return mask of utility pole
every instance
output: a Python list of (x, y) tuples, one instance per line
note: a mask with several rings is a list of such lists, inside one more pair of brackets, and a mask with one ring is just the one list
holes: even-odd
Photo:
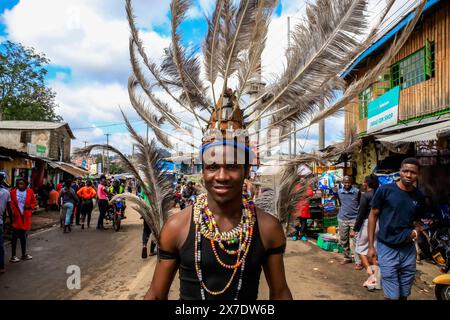
[[(109, 176), (110, 170), (110, 162), (109, 155), (109, 151), (107, 148), (106, 152), (107, 150), (107, 160), (106, 164), (107, 164), (106, 172)], [(107, 145), (109, 148), (109, 136), (111, 136), (111, 134), (107, 133), (109, 134), (105, 134), (107, 141)]]
[(88, 141), (83, 141), (84, 145), (84, 148), (86, 148)]
[(146, 139), (147, 143), (149, 142), (149, 127), (147, 123)]
[[(325, 120), (323, 119), (319, 121), (319, 150), (324, 149), (325, 147)], [(319, 106), (320, 111), (324, 110), (325, 105), (324, 107), (325, 102), (323, 98)]]

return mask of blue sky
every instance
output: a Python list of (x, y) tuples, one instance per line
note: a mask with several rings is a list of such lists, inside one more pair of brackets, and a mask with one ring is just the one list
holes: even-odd
[[(3, 14), (6, 9), (11, 9), (20, 1), (18, 0), (4, 0), (0, 2), (0, 14)], [(8, 35), (6, 33), (5, 26), (0, 19), (0, 36), (4, 36)]]
[[(139, 119), (130, 105), (127, 90), (127, 81), (130, 74), (128, 45), (129, 31), (127, 26), (123, 0), (19, 0), (0, 0), (0, 38), (6, 39), (36, 48), (37, 52), (44, 52), (51, 61), (46, 81), (57, 94), (57, 102), (61, 107), (57, 110), (74, 130), (76, 138), (72, 146), (84, 145), (83, 141), (94, 143), (104, 142), (106, 133), (112, 133), (111, 141), (120, 149), (127, 153), (131, 153), (131, 141), (124, 126), (103, 126), (123, 122), (119, 110), (119, 105), (132, 121)], [(147, 53), (156, 62), (162, 58), (164, 48), (170, 44), (169, 0), (150, 1), (146, 0), (133, 0), (138, 23)], [(287, 16), (301, 18), (305, 8), (304, 0), (281, 0), (271, 24), (266, 45), (267, 49), (263, 55), (263, 71), (269, 81), (283, 70), (283, 54), (287, 44)], [(207, 28), (204, 14), (211, 11), (214, 0), (195, 0), (193, 9), (187, 12), (188, 19), (182, 24), (181, 29), (184, 44), (199, 49)], [(327, 143), (341, 139), (343, 131), (343, 121), (341, 117), (327, 121)], [(299, 140), (306, 137), (307, 150), (317, 146), (317, 128), (313, 126), (307, 136), (305, 131), (298, 134)], [(136, 129), (145, 135), (145, 125), (141, 122), (135, 122)], [(92, 126), (96, 129), (79, 129)]]

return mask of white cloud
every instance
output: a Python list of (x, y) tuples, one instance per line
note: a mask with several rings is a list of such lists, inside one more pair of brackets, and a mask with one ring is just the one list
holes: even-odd
[(186, 15), (187, 19), (196, 19), (201, 18), (203, 17), (203, 13), (202, 13), (201, 9), (196, 6), (193, 6), (188, 10)]
[[(27, 46), (34, 46), (38, 51), (45, 52), (53, 64), (69, 67), (75, 80), (95, 80), (104, 82), (117, 81), (125, 82), (130, 72), (128, 47), (129, 31), (123, 1), (108, 1), (68, 0), (64, 1), (48, 0), (35, 1), (27, 0), (22, 0), (10, 11), (5, 11), (4, 18), (8, 31), (10, 40), (21, 42)], [(138, 15), (146, 17), (150, 23), (152, 18), (159, 24), (167, 20), (166, 16), (162, 13), (167, 9), (165, 5), (168, 1), (157, 2), (156, 8), (148, 2), (136, 1), (136, 9), (141, 8)], [(163, 49), (169, 44), (168, 40), (151, 31), (142, 34), (142, 38), (151, 45), (147, 49), (149, 57), (160, 57), (163, 53)], [(144, 26), (153, 26), (148, 23)]]
[(202, 12), (212, 13), (212, 12), (214, 8), (215, 0), (199, 0), (199, 2), (200, 8), (204, 11)]

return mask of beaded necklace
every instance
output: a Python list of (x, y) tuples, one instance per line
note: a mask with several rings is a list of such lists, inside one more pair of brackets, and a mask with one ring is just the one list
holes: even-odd
[[(194, 213), (193, 218), (195, 225), (195, 266), (198, 278), (200, 282), (202, 299), (205, 300), (205, 291), (212, 295), (219, 295), (228, 290), (240, 268), (240, 274), (235, 299), (237, 300), (242, 284), (242, 280), (245, 267), (245, 261), (249, 251), (253, 236), (253, 231), (255, 220), (255, 209), (254, 204), (243, 197), (243, 211), (241, 220), (238, 226), (227, 232), (220, 232), (213, 214), (208, 207), (206, 194), (203, 194), (198, 197), (194, 207)], [(231, 277), (223, 289), (219, 291), (213, 291), (208, 289), (203, 279), (201, 268), (201, 246), (202, 236), (209, 240), (212, 249), (217, 262), (224, 268), (233, 270)], [(220, 258), (216, 246), (216, 242), (223, 251), (229, 255), (236, 256), (236, 263), (232, 265), (226, 264)], [(238, 244), (237, 250), (230, 250), (225, 247), (224, 243), (229, 244)]]

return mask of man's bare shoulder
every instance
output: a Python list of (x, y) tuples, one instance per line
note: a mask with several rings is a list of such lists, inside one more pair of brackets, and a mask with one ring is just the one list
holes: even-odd
[(271, 228), (277, 228), (281, 227), (281, 224), (278, 218), (262, 209), (257, 207), (256, 210), (257, 218), (260, 224), (262, 224), (266, 227)]
[(257, 216), (259, 229), (262, 241), (265, 248), (267, 249), (279, 247), (281, 245), (286, 242), (286, 240), (282, 226), (278, 218), (271, 214), (259, 208), (256, 208), (256, 212)]
[(165, 226), (166, 226), (170, 228), (178, 228), (182, 226), (186, 225), (186, 222), (189, 221), (192, 213), (192, 206), (189, 206), (180, 211), (177, 211), (171, 214), (167, 220), (165, 224)]
[(192, 205), (180, 211), (178, 211), (170, 215), (168, 219), (165, 223), (161, 232), (161, 241), (164, 245), (167, 245), (168, 249), (179, 249), (185, 241), (189, 232), (190, 222), (192, 211)]

